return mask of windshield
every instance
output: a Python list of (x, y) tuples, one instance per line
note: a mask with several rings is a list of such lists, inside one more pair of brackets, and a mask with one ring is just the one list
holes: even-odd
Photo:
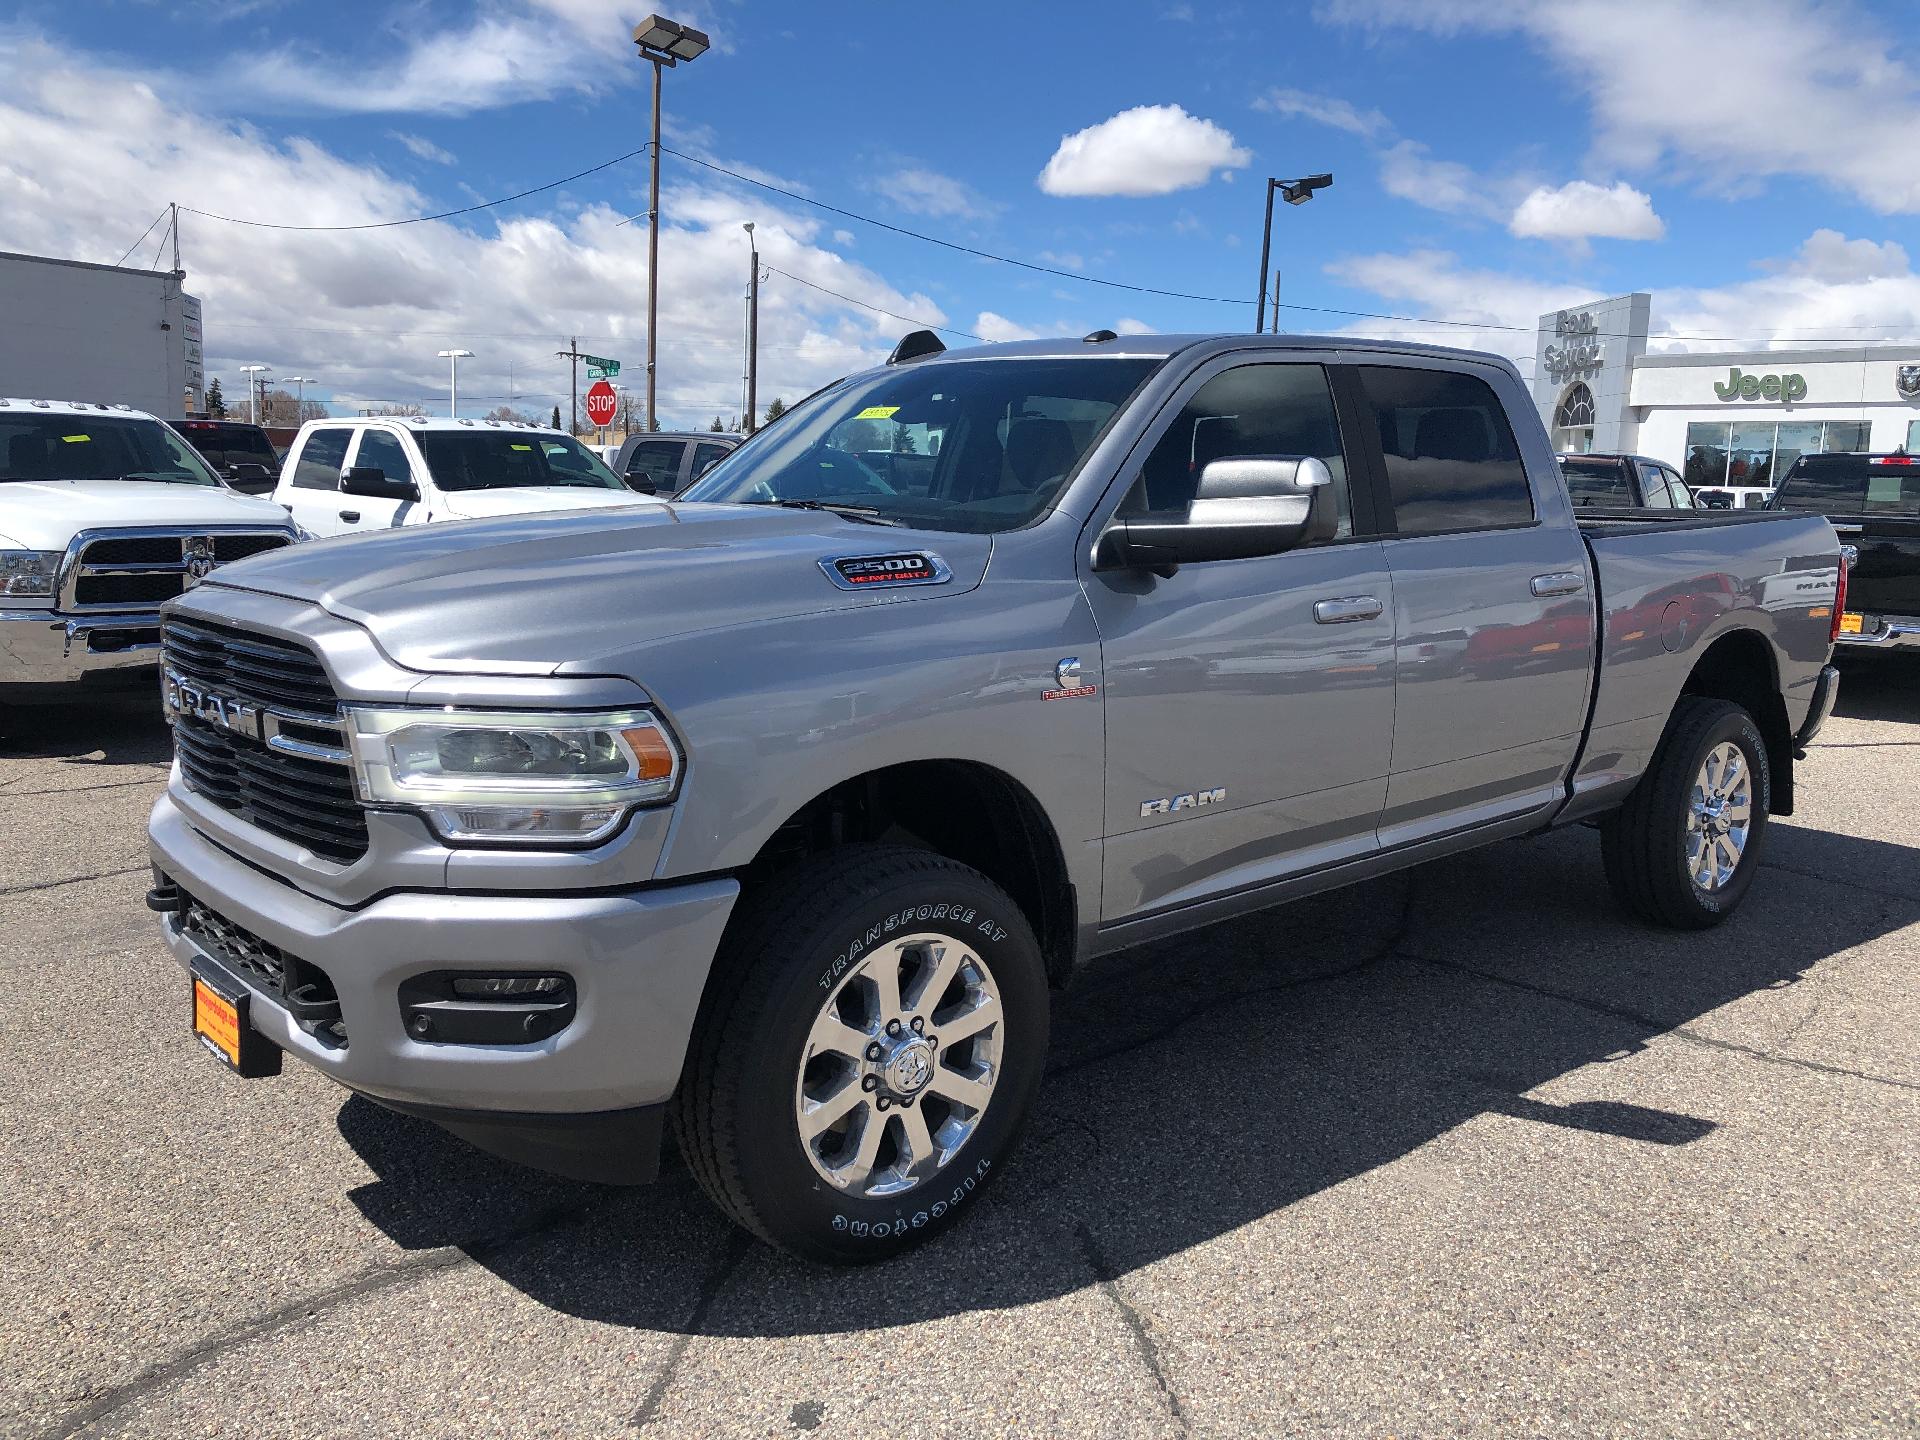
[(249, 425), (190, 421), (176, 422), (175, 427), (199, 454), (215, 466), (228, 466), (240, 463), (260, 464), (273, 471), (279, 467), (279, 459), (263, 429)]
[(221, 482), (196, 453), (168, 427), (151, 418), (19, 413), (0, 414), (0, 481), (155, 481), (220, 487)]
[(1157, 359), (1089, 357), (1084, 359), (1012, 359), (945, 362), (895, 369), (847, 384), (808, 401), (736, 451), (713, 474), (682, 493), (681, 500), (839, 506), (866, 518), (938, 530), (994, 533), (1024, 526), (1045, 511), (1110, 420), (1161, 361)]
[(487, 430), (421, 430), (415, 432), (436, 486), (445, 493), (551, 486), (621, 490), (627, 488), (602, 461), (571, 437), (552, 433)]
[(1576, 505), (1613, 506), (1630, 507), (1633, 502), (1622, 463), (1617, 461), (1563, 460), (1561, 465), (1570, 496)]

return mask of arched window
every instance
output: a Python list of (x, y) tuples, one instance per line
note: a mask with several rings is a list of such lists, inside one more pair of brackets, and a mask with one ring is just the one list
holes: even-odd
[(1574, 382), (1563, 394), (1554, 414), (1554, 441), (1556, 450), (1565, 453), (1584, 453), (1591, 450), (1595, 417), (1594, 401), (1589, 387), (1583, 382)]

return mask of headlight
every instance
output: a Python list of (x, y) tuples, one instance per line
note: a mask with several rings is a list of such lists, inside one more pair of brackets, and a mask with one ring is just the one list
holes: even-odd
[(646, 711), (576, 714), (358, 709), (350, 711), (357, 779), (367, 802), (405, 805), (422, 811), (441, 838), (539, 845), (587, 845), (613, 833), (631, 806), (669, 800), (679, 779), (681, 757), (658, 718)]
[(62, 552), (48, 551), (0, 550), (0, 596), (52, 596), (54, 587)]

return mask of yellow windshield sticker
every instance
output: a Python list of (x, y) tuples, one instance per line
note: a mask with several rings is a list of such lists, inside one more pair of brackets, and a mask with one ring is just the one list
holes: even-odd
[(525, 444), (514, 443), (510, 446), (513, 450), (531, 452), (533, 446)]
[(894, 415), (900, 407), (896, 406), (871, 406), (864, 409), (852, 418), (860, 420), (873, 419), (886, 419)]
[(85, 443), (90, 442), (91, 436), (87, 434), (71, 434), (62, 436), (63, 443)]

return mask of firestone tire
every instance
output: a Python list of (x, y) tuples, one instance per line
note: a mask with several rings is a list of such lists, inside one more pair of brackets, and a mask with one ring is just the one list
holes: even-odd
[[(1736, 703), (1685, 696), (1674, 712), (1651, 767), (1621, 809), (1601, 823), (1602, 853), (1609, 885), (1621, 906), (1640, 918), (1672, 928), (1705, 929), (1723, 922), (1739, 905), (1757, 873), (1771, 805), (1771, 774), (1766, 744), (1750, 714)], [(1740, 759), (1737, 767), (1726, 762), (1734, 754)]]
[(769, 1243), (808, 1259), (867, 1264), (924, 1243), (971, 1210), (1018, 1140), (1042, 1077), (1048, 1030), (1048, 994), (1043, 957), (1024, 917), (1006, 894), (975, 870), (927, 851), (857, 844), (813, 858), (743, 897), (724, 938), (671, 1114), (676, 1140), (696, 1179), (724, 1214)]

